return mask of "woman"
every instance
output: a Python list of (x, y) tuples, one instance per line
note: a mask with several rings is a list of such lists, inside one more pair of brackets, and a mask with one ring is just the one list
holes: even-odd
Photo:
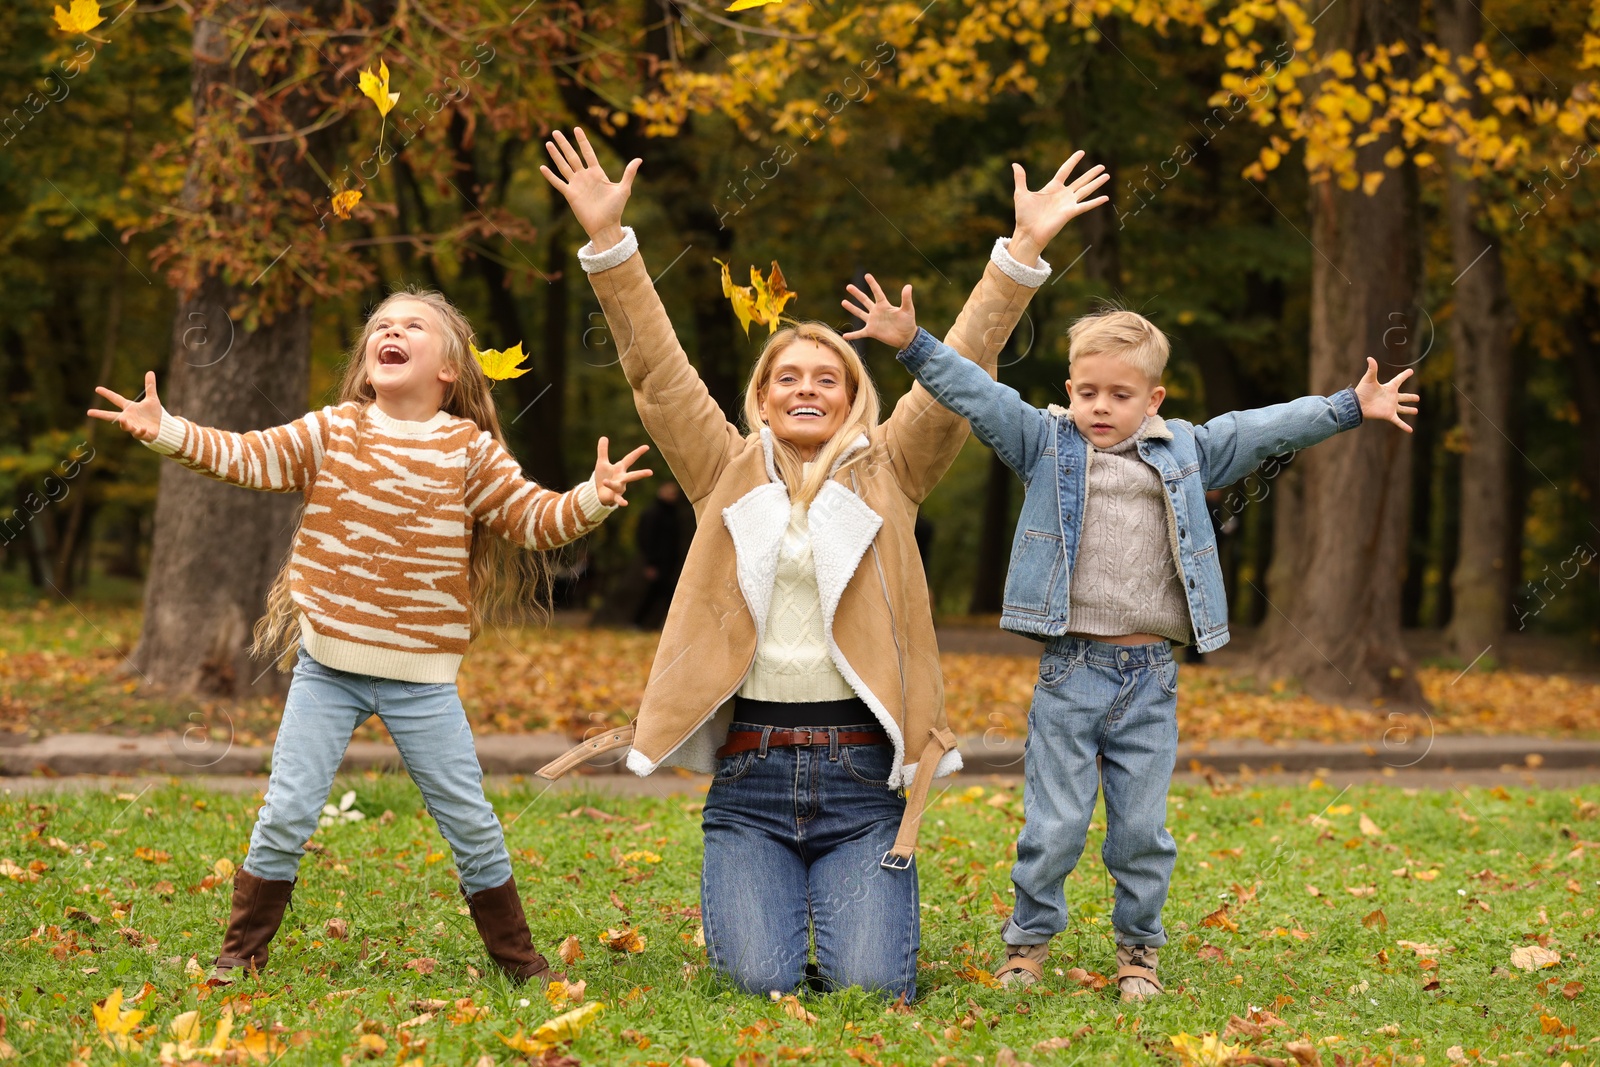
[[(702, 916), (711, 964), (748, 993), (789, 992), (806, 978), (811, 935), (818, 951), (815, 984), (831, 989), (854, 985), (911, 1000), (920, 930), (914, 847), (930, 781), (962, 765), (946, 720), (931, 609), (913, 530), (918, 506), (956, 457), (968, 426), (915, 385), (880, 425), (877, 392), (849, 338), (819, 323), (799, 323), (774, 332), (761, 352), (744, 397), (747, 433), (726, 419), (689, 363), (621, 216), (641, 160), (630, 161), (620, 182), (609, 181), (581, 129), (573, 146), (559, 131), (546, 146), (556, 167), (540, 170), (565, 197), (592, 240), (578, 255), (603, 308), (642, 419), (699, 519), (634, 726), (592, 739), (539, 773), (552, 779), (592, 755), (632, 743), (626, 765), (641, 776), (668, 762), (715, 775), (705, 806)], [(1066, 185), (1080, 151), (1038, 192), (1029, 192), (1021, 166), (1014, 166), (1017, 230), (1000, 242), (946, 342), (990, 371), (1033, 292), (1050, 274), (1038, 254), (1068, 219), (1105, 201), (1083, 199), (1106, 180), (1099, 166)], [(862, 317), (897, 314), (873, 282), (877, 299)]]

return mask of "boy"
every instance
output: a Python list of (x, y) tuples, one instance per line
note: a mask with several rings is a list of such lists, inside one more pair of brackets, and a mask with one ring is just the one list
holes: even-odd
[(894, 309), (868, 275), (877, 301), (850, 287), (867, 311), (852, 309), (881, 340), (904, 345), (898, 358), (943, 405), (968, 419), (975, 435), (994, 450), (1027, 486), (1006, 583), (1001, 627), (1046, 642), (1029, 720), (1024, 798), (1026, 821), (1017, 841), (1015, 910), (1002, 931), (1008, 957), (995, 976), (1005, 985), (1023, 987), (1040, 979), (1049, 941), (1067, 925), (1063, 883), (1081, 855), (1101, 778), (1108, 812), (1103, 860), (1116, 881), (1113, 917), (1122, 999), (1137, 1000), (1160, 993), (1157, 949), (1167, 941), (1161, 918), (1177, 851), (1165, 826), (1166, 798), (1177, 749), (1175, 642), (1211, 652), (1229, 640), (1225, 594), (1205, 492), (1238, 481), (1269, 456), (1302, 449), (1373, 418), (1411, 430), (1399, 415), (1416, 413), (1417, 394), (1398, 392), (1410, 369), (1381, 385), (1372, 358), (1359, 385), (1334, 394), (1220, 416), (1200, 426), (1159, 417), (1169, 342), (1156, 326), (1135, 313), (1115, 309), (1080, 319), (1070, 329), (1068, 407), (1033, 408), (1013, 390), (914, 325), (909, 295)]

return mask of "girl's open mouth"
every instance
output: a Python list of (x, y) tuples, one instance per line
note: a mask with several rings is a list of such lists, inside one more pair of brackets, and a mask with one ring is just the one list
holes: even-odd
[(397, 345), (388, 344), (381, 347), (378, 354), (378, 361), (380, 365), (403, 365), (408, 362), (409, 358), (403, 350)]

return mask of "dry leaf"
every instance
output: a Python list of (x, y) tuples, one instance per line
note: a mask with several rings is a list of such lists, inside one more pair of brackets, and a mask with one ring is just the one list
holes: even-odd
[(789, 995), (781, 998), (780, 1002), (786, 1014), (798, 1020), (808, 1024), (815, 1024), (818, 1017), (804, 1008), (795, 995)]
[(423, 957), (410, 960), (405, 964), (403, 969), (410, 970), (422, 975), (434, 974), (438, 962), (432, 958)]
[(1359, 827), (1362, 834), (1369, 836), (1380, 836), (1384, 832), (1363, 812), (1359, 817)]
[(1202, 926), (1224, 929), (1237, 934), (1239, 928), (1237, 923), (1228, 916), (1228, 906), (1225, 904), (1215, 911), (1205, 916), (1201, 921)]
[(1510, 963), (1519, 969), (1530, 972), (1558, 965), (1562, 961), (1559, 953), (1537, 945), (1516, 947), (1510, 954)]
[(1170, 1036), (1170, 1041), (1182, 1067), (1226, 1067), (1241, 1051), (1241, 1046), (1224, 1044), (1216, 1033), (1209, 1033), (1196, 1037), (1185, 1032)]
[(361, 71), (359, 77), (359, 86), (361, 93), (373, 101), (381, 116), (386, 116), (398, 101), (399, 94), (390, 92), (389, 88), (390, 74), (385, 61), (381, 59), (376, 74), (370, 71)]
[(576, 935), (571, 935), (561, 942), (558, 951), (560, 957), (569, 967), (585, 957), (579, 939)]

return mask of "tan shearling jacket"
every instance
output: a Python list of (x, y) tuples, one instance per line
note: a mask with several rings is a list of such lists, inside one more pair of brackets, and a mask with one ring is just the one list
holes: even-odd
[[(732, 718), (732, 699), (751, 667), (771, 598), (780, 544), (790, 516), (789, 494), (775, 467), (771, 430), (746, 434), (723, 416), (680, 345), (629, 229), (621, 243), (603, 253), (579, 252), (609, 326), (643, 423), (696, 512), (697, 524), (634, 726), (591, 739), (539, 773), (554, 778), (586, 758), (631, 743), (626, 765), (640, 776), (671, 764), (710, 774)], [(847, 456), (867, 455), (836, 472), (811, 505), (809, 523), (827, 641), (833, 663), (889, 735), (896, 752), (887, 786), (911, 791), (896, 853), (908, 865), (928, 784), (962, 766), (944, 713), (941, 671), (927, 585), (913, 533), (918, 506), (952, 463), (969, 434), (967, 422), (941, 406), (921, 385), (914, 385), (870, 436), (861, 435)], [(1011, 258), (1002, 241), (945, 340), (994, 376), (999, 353), (1049, 269), (1026, 267)]]

